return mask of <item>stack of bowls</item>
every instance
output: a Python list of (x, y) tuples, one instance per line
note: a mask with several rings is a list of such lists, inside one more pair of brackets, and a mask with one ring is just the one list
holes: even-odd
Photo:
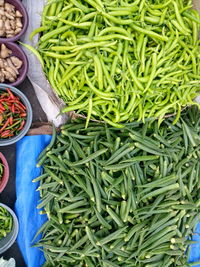
[[(0, 139), (0, 146), (10, 145), (16, 142), (22, 138), (28, 131), (31, 125), (32, 121), (32, 109), (28, 99), (21, 91), (14, 87), (19, 85), (25, 80), (28, 70), (28, 60), (26, 55), (16, 42), (19, 40), (26, 31), (28, 26), (28, 15), (26, 10), (20, 0), (5, 0), (5, 2), (13, 5), (22, 15), (22, 24), (23, 26), (21, 32), (10, 38), (0, 38), (0, 47), (3, 43), (12, 52), (10, 56), (15, 56), (19, 58), (23, 62), (22, 67), (18, 70), (19, 74), (17, 78), (14, 82), (5, 84), (0, 84), (0, 91), (5, 91), (8, 87), (12, 93), (17, 96), (26, 108), (27, 115), (26, 122), (24, 127), (18, 135), (11, 138), (4, 139)], [(19, 229), (19, 225), (18, 220), (14, 212), (7, 206), (1, 203), (0, 202), (0, 207), (5, 208), (11, 215), (13, 220), (13, 224), (11, 232), (4, 237), (5, 238), (0, 239), (0, 256), (13, 245), (17, 237)], [(0, 182), (0, 193), (2, 193), (8, 182), (9, 176), (9, 167), (6, 159), (2, 153), (0, 153), (0, 159), (4, 166), (4, 171), (3, 176)]]
[(17, 41), (23, 36), (27, 29), (28, 25), (28, 15), (26, 10), (20, 0), (6, 0), (4, 1), (15, 6), (16, 10), (19, 10), (22, 15), (22, 24), (23, 26), (21, 32), (14, 36), (15, 37), (7, 38), (0, 38), (0, 45), (3, 44), (5, 44), (7, 48), (11, 50), (12, 52), (13, 53), (9, 56), (17, 56), (23, 63), (22, 67), (19, 70), (19, 75), (16, 81), (12, 83), (7, 83), (13, 86), (16, 86), (23, 82), (26, 77), (26, 76), (28, 69), (28, 61), (26, 55), (20, 47), (16, 44), (13, 42)]
[(17, 80), (11, 83), (7, 82), (6, 84), (0, 84), (0, 91), (5, 91), (8, 87), (14, 95), (19, 97), (22, 103), (26, 106), (27, 114), (27, 118), (25, 126), (19, 134), (19, 135), (12, 137), (13, 138), (0, 139), (0, 146), (3, 146), (10, 145), (16, 142), (22, 138), (28, 131), (31, 125), (32, 121), (32, 109), (28, 99), (27, 98), (23, 93), (13, 86), (17, 86), (20, 84), (25, 80), (28, 70), (28, 60), (26, 55), (24, 52), (17, 43), (14, 43), (17, 41), (21, 38), (26, 31), (28, 26), (28, 15), (26, 10), (20, 0), (5, 0), (5, 3), (8, 3), (13, 5), (22, 15), (22, 31), (13, 37), (9, 38), (0, 38), (0, 47), (2, 43), (6, 45), (5, 46), (13, 53), (9, 56), (15, 56), (17, 57), (23, 62), (22, 67), (17, 71), (19, 71), (19, 75), (17, 78)]

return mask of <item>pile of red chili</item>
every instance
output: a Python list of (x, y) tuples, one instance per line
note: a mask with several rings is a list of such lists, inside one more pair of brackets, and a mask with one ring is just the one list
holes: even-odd
[(24, 106), (20, 100), (20, 98), (16, 96), (7, 88), (7, 92), (5, 91), (1, 91), (0, 89), (0, 138), (9, 138), (18, 135), (19, 133), (23, 128), (25, 124), (27, 115), (26, 111), (26, 107)]

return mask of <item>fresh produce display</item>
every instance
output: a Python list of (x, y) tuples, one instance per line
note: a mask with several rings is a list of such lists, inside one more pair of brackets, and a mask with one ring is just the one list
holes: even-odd
[(18, 34), (22, 31), (23, 24), (22, 23), (22, 15), (19, 10), (16, 10), (15, 6), (9, 3), (5, 0), (0, 0), (0, 37), (10, 38), (13, 37)]
[(19, 70), (22, 66), (23, 64), (21, 60), (17, 57), (15, 56), (11, 56), (12, 52), (12, 51), (7, 48), (5, 44), (1, 44), (0, 49), (0, 82), (3, 83), (6, 81), (10, 82), (14, 82), (16, 81), (18, 76), (19, 76)]
[(35, 34), (42, 33), (39, 41), (37, 54), (42, 62), (47, 77), (57, 94), (64, 100), (67, 105), (63, 112), (74, 111), (86, 115), (90, 118), (103, 120), (116, 127), (122, 127), (120, 122), (141, 121), (151, 117), (163, 119), (166, 114), (176, 113), (175, 123), (179, 119), (182, 108), (193, 103), (193, 99), (197, 96), (199, 89), (200, 72), (199, 55), (200, 49), (198, 37), (199, 21), (198, 12), (192, 9), (192, 1), (169, 0), (165, 1), (140, 0), (132, 1), (84, 0), (86, 1), (75, 0), (51, 2), (45, 6), (42, 19), (42, 26), (34, 31), (30, 36), (31, 40)]
[(63, 125), (61, 134), (56, 136), (55, 130), (50, 144), (40, 155), (38, 164), (43, 166), (43, 174), (33, 181), (40, 181), (39, 189), (41, 198), (38, 209), (43, 208), (49, 219), (36, 234), (43, 233), (42, 239), (36, 246), (43, 247), (46, 260), (45, 266), (98, 266), (109, 267), (114, 266), (139, 267), (194, 266), (188, 263), (189, 245), (194, 243), (191, 238), (197, 223), (200, 219), (199, 182), (200, 160), (200, 112), (195, 106), (185, 111), (179, 122), (174, 127), (173, 122), (174, 118), (168, 118), (159, 126), (158, 122), (150, 120), (144, 124), (138, 122), (128, 123), (124, 129), (113, 128), (97, 123), (90, 123), (86, 130), (83, 122)]
[(7, 92), (3, 90), (2, 91), (0, 87), (0, 138), (9, 138), (18, 135), (23, 128), (24, 128), (26, 121), (27, 114), (26, 113), (26, 108), (21, 101), (18, 96), (15, 96), (7, 87)]
[(5, 237), (6, 237), (7, 234), (11, 232), (13, 224), (13, 220), (11, 215), (4, 207), (0, 206), (0, 240)]
[(1, 161), (0, 159), (0, 183), (3, 177), (4, 171), (4, 166), (2, 162)]

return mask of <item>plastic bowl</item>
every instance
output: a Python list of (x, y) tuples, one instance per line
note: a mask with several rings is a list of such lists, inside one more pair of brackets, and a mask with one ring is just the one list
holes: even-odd
[(16, 239), (19, 231), (19, 225), (17, 217), (13, 211), (7, 206), (1, 203), (0, 202), (0, 206), (6, 209), (12, 215), (13, 219), (13, 228), (11, 232), (4, 238), (0, 239), (0, 255), (10, 248), (12, 246)]
[(12, 83), (6, 83), (12, 86), (16, 86), (20, 84), (25, 80), (28, 70), (28, 60), (26, 54), (24, 52), (17, 44), (9, 42), (1, 41), (0, 40), (0, 45), (3, 44), (5, 44), (8, 49), (12, 51), (12, 54), (9, 56), (15, 56), (19, 58), (23, 63), (22, 67), (18, 70), (19, 72), (19, 76), (18, 76), (16, 81)]
[(13, 37), (9, 38), (0, 38), (0, 41), (9, 42), (13, 42), (20, 39), (21, 36), (26, 32), (28, 25), (28, 23), (29, 21), (27, 12), (24, 6), (21, 2), (20, 0), (6, 0), (4, 1), (11, 4), (18, 10), (19, 10), (23, 17), (22, 16), (22, 21), (23, 27), (20, 33), (19, 33)]
[(0, 193), (2, 193), (2, 192), (6, 186), (8, 182), (9, 178), (9, 166), (7, 161), (3, 154), (0, 151), (0, 160), (4, 166), (4, 169), (3, 176), (0, 182)]
[(2, 140), (4, 139), (0, 139), (0, 146), (4, 146), (13, 144), (20, 140), (20, 139), (24, 137), (30, 128), (32, 123), (32, 119), (33, 115), (32, 108), (28, 99), (27, 98), (21, 91), (14, 87), (9, 85), (4, 84), (0, 84), (0, 90), (2, 90), (6, 91), (6, 88), (9, 88), (13, 94), (19, 97), (22, 102), (26, 107), (27, 114), (26, 123), (24, 127), (19, 134), (19, 135), (12, 137), (8, 139)]

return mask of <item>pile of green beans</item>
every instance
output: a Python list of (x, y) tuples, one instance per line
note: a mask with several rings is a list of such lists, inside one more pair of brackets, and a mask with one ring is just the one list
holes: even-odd
[(38, 45), (37, 53), (44, 68), (47, 78), (56, 92), (64, 101), (68, 105), (61, 112), (76, 111), (80, 114), (88, 117), (87, 124), (90, 119), (104, 120), (109, 124), (116, 127), (122, 127), (121, 122), (143, 121), (147, 118), (160, 118), (160, 123), (167, 114), (177, 114), (174, 123), (178, 121), (182, 108), (188, 105), (194, 104), (194, 98), (198, 95), (200, 78), (200, 49), (198, 37), (198, 32), (200, 21), (199, 14), (192, 8), (192, 0), (170, 0), (166, 1), (142, 0), (96, 0), (49, 0), (42, 15), (42, 26), (31, 33), (31, 38), (38, 33), (42, 33)]
[(6, 237), (7, 234), (11, 232), (13, 225), (13, 220), (12, 216), (7, 210), (7, 209), (1, 206), (0, 207), (0, 240), (5, 237)]
[(87, 129), (84, 128), (84, 122), (65, 124), (60, 134), (56, 135), (55, 128), (51, 143), (41, 154), (39, 158), (38, 166), (43, 166), (43, 174), (32, 181), (40, 183), (39, 189), (41, 200), (37, 208), (48, 215), (48, 220), (36, 234), (43, 233), (42, 238), (35, 246), (43, 248), (46, 260), (45, 266), (61, 266), (116, 267), (120, 266), (133, 267), (184, 267), (193, 265), (188, 263), (189, 245), (193, 243), (192, 238), (197, 223), (200, 219), (200, 202), (199, 197), (200, 189), (200, 112), (196, 107), (186, 110), (177, 125), (173, 125), (173, 118), (166, 119), (159, 128), (158, 121), (150, 120), (144, 124), (137, 122), (126, 124), (125, 128), (119, 129), (96, 123), (90, 123)]

